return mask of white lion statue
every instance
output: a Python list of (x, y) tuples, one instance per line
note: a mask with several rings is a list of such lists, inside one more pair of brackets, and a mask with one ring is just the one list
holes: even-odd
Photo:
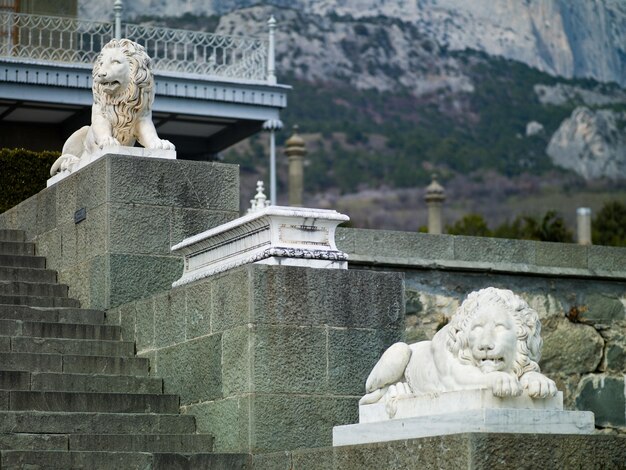
[(366, 395), (361, 398), (360, 405), (390, 400), (404, 396), (482, 388), (491, 389), (494, 395), (499, 397), (520, 396), (525, 389), (531, 398), (544, 398), (556, 395), (557, 389), (553, 381), (541, 374), (538, 364), (542, 342), (540, 334), (541, 327), (537, 313), (523, 300), (511, 291), (489, 287), (469, 294), (449, 323), (436, 333), (431, 341), (425, 341), (412, 344), (396, 343), (386, 350), (371, 372), (366, 382)]
[(110, 145), (133, 146), (137, 141), (146, 148), (172, 150), (176, 149), (170, 141), (159, 139), (152, 120), (152, 106), (154, 99), (154, 83), (151, 60), (141, 45), (127, 39), (111, 41), (105, 45), (96, 60), (93, 70), (93, 91), (92, 121), (91, 126), (85, 126), (73, 133), (64, 144), (61, 155), (51, 167), (51, 176), (62, 170), (71, 170), (83, 159), (87, 159), (97, 150)]

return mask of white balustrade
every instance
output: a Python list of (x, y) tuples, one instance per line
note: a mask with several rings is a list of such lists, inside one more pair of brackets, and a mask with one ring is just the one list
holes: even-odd
[[(268, 81), (268, 44), (266, 40), (246, 37), (239, 37), (131, 24), (121, 25), (122, 36), (143, 45), (152, 59), (154, 70), (253, 80)], [(0, 57), (15, 58), (23, 60), (85, 64), (92, 64), (104, 44), (115, 36), (115, 24), (71, 18), (36, 15), (7, 12), (0, 12)]]

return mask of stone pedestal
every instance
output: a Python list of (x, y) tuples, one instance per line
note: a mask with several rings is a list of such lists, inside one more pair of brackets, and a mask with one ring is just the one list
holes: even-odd
[(59, 172), (47, 180), (47, 187), (50, 187), (69, 176), (73, 173), (93, 163), (106, 155), (120, 155), (141, 157), (148, 158), (171, 159), (176, 159), (176, 150), (148, 149), (141, 147), (133, 147), (116, 145), (114, 146), (107, 146), (97, 151), (87, 159), (81, 159), (72, 172), (65, 170)]
[(309, 449), (254, 456), (254, 469), (330, 470), (392, 469), (396, 470), (435, 469), (508, 470), (529, 469), (623, 469), (626, 461), (626, 438), (614, 435), (570, 435), (470, 433), (349, 446), (319, 449)]
[(298, 266), (331, 269), (347, 269), (347, 254), (337, 250), (335, 242), (335, 230), (340, 223), (349, 220), (347, 216), (332, 210), (270, 206), (255, 211), (235, 220), (193, 236), (172, 247), (172, 253), (184, 255), (184, 269), (182, 277), (172, 285), (176, 287), (242, 265), (255, 262), (261, 264)]
[(238, 169), (235, 165), (131, 156), (106, 155), (0, 215), (0, 228), (25, 229), (29, 239), (36, 242), (38, 254), (48, 257), (48, 268), (59, 271), (59, 281), (70, 286), (70, 296), (79, 299), (84, 308), (109, 308), (168, 288), (182, 274), (182, 259), (170, 253), (170, 247), (185, 238), (238, 217)]
[(138, 355), (150, 358), (154, 373), (164, 378), (165, 392), (180, 394), (183, 412), (195, 415), (199, 431), (215, 435), (215, 450), (219, 452), (264, 452), (332, 445), (332, 426), (356, 422), (358, 403), (368, 373), (384, 349), (400, 339), (404, 329), (403, 275), (381, 272), (335, 269), (326, 269), (248, 264), (114, 309), (107, 314), (113, 323), (121, 319), (125, 337), (136, 338)]

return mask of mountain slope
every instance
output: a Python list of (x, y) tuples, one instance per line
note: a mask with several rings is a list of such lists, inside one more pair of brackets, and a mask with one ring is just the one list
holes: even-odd
[[(523, 62), (548, 73), (566, 77), (590, 77), (605, 82), (614, 81), (626, 86), (626, 3), (621, 0), (497, 0), (338, 0), (273, 0), (262, 3), (273, 5), (272, 12), (291, 7), (307, 16), (349, 16), (357, 18), (374, 18), (380, 16), (413, 24), (426, 34), (428, 38), (452, 50), (463, 50), (467, 48)], [(197, 15), (221, 15), (259, 4), (259, 0), (189, 0), (174, 2), (162, 0), (136, 0), (125, 4), (125, 17), (131, 18), (148, 13), (154, 16), (179, 16), (186, 13)], [(111, 19), (111, 4), (94, 0), (79, 0), (79, 13), (84, 18)]]

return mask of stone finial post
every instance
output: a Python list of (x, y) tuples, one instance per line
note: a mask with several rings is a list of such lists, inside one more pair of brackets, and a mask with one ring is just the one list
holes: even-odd
[(581, 245), (592, 245), (591, 222), (591, 209), (589, 208), (581, 207), (577, 209), (577, 243)]
[(263, 182), (259, 180), (257, 183), (256, 190), (257, 192), (253, 199), (250, 200), (251, 206), (246, 213), (253, 213), (271, 205), (271, 201), (267, 200), (267, 198), (264, 192), (264, 186)]
[(303, 204), (303, 171), (304, 157), (307, 152), (305, 142), (298, 133), (298, 126), (294, 124), (292, 136), (285, 142), (285, 149), (284, 151), (288, 158), (289, 177), (288, 184), (288, 204), (291, 206), (297, 206), (301, 207)]
[(275, 131), (282, 129), (283, 125), (279, 119), (269, 119), (263, 125), (263, 129), (270, 133), (270, 199), (273, 204), (277, 204), (276, 183), (276, 161), (275, 138)]
[(269, 28), (268, 56), (267, 57), (268, 62), (267, 65), (267, 78), (268, 84), (273, 85), (277, 83), (275, 72), (275, 34), (276, 22), (275, 18), (271, 16), (267, 23)]
[(115, 28), (115, 39), (119, 40), (122, 39), (121, 25), (121, 21), (123, 9), (123, 0), (115, 0), (113, 10), (114, 8)]
[(425, 199), (428, 209), (428, 233), (433, 234), (442, 234), (442, 205), (445, 200), (445, 189), (437, 182), (437, 175), (433, 174), (431, 183), (427, 186), (424, 199)]

